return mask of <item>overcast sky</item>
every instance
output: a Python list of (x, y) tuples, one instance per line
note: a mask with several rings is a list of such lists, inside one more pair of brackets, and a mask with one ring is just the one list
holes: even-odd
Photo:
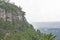
[(26, 17), (28, 22), (45, 22), (56, 21), (60, 21), (60, 0), (11, 0), (11, 2), (15, 2), (16, 4), (17, 5), (22, 7), (22, 8), (26, 13)]

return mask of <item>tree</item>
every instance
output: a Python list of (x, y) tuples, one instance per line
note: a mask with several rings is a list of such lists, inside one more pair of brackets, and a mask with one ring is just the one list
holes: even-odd
[(11, 0), (0, 0), (0, 1), (9, 2)]
[(40, 34), (41, 34), (40, 30), (38, 29), (37, 28), (37, 33)]
[(51, 33), (49, 34), (42, 34), (40, 40), (55, 40), (55, 38), (56, 36)]

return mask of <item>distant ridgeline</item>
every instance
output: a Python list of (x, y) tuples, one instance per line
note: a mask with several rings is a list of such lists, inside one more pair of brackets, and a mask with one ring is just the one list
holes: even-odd
[(24, 18), (25, 13), (24, 10), (23, 12), (21, 8), (16, 6), (16, 5), (3, 1), (0, 1), (0, 19), (4, 19), (2, 20), (6, 21), (19, 20), (25, 20), (25, 16)]

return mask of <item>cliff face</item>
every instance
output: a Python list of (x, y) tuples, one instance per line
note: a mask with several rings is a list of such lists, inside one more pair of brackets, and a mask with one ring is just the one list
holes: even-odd
[[(25, 14), (25, 12), (21, 10), (21, 8), (16, 6), (16, 5), (6, 2), (2, 1), (0, 1), (0, 40), (54, 40), (54, 39), (53, 35), (51, 34), (44, 34), (40, 33), (39, 29), (38, 31), (35, 31), (35, 30), (32, 25), (27, 22), (24, 16)], [(50, 38), (52, 38), (53, 36), (53, 39)], [(51, 35), (51, 37), (49, 36)], [(11, 22), (12, 22), (12, 23), (11, 24)]]
[(20, 20), (24, 20), (25, 19), (24, 14), (25, 16), (25, 12), (21, 10), (22, 9), (16, 6), (16, 5), (4, 2), (0, 2), (0, 18), (3, 19), (5, 20), (3, 21), (12, 21), (13, 19), (18, 20), (16, 19)]
[[(0, 2), (0, 40), (32, 40), (36, 39), (37, 40), (38, 38), (38, 36), (36, 35), (38, 35), (36, 31), (34, 30), (33, 26), (26, 21), (24, 16), (25, 14), (25, 12), (21, 10), (21, 8), (16, 6), (16, 5), (4, 2)], [(13, 24), (11, 24), (12, 21)]]

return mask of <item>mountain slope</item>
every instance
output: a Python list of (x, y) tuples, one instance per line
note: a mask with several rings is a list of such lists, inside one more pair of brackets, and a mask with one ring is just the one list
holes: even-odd
[[(22, 17), (23, 20), (19, 20), (19, 19), (13, 19), (13, 16), (12, 17), (13, 20), (12, 21), (7, 21), (7, 17), (6, 17), (6, 21), (4, 20), (4, 18), (0, 18), (0, 40), (44, 40), (45, 39), (45, 40), (48, 40), (49, 39), (49, 40), (55, 40), (55, 36), (51, 34), (45, 34), (40, 32), (40, 31), (37, 31), (33, 27), (32, 25), (27, 22), (24, 16), (25, 15), (24, 12), (20, 13), (20, 17)], [(17, 12), (16, 14), (19, 13), (19, 11), (17, 11), (18, 8), (21, 11), (19, 7), (13, 4), (11, 5), (10, 3), (3, 2), (3, 4), (5, 4), (5, 5), (0, 5), (0, 8), (5, 9), (5, 16), (9, 16), (7, 15), (8, 13), (6, 11), (11, 10), (11, 11), (14, 11), (14, 14), (11, 15), (17, 16), (15, 17), (14, 18), (16, 18), (18, 15), (14, 15), (16, 10)], [(0, 12), (2, 14), (2, 13)], [(11, 16), (9, 15), (11, 17)], [(8, 5), (9, 4), (9, 5)], [(11, 9), (10, 9), (11, 8)], [(11, 12), (12, 13), (12, 12)], [(7, 14), (6, 13), (7, 13)], [(0, 15), (1, 16), (1, 15)], [(21, 18), (20, 19), (21, 19)]]

